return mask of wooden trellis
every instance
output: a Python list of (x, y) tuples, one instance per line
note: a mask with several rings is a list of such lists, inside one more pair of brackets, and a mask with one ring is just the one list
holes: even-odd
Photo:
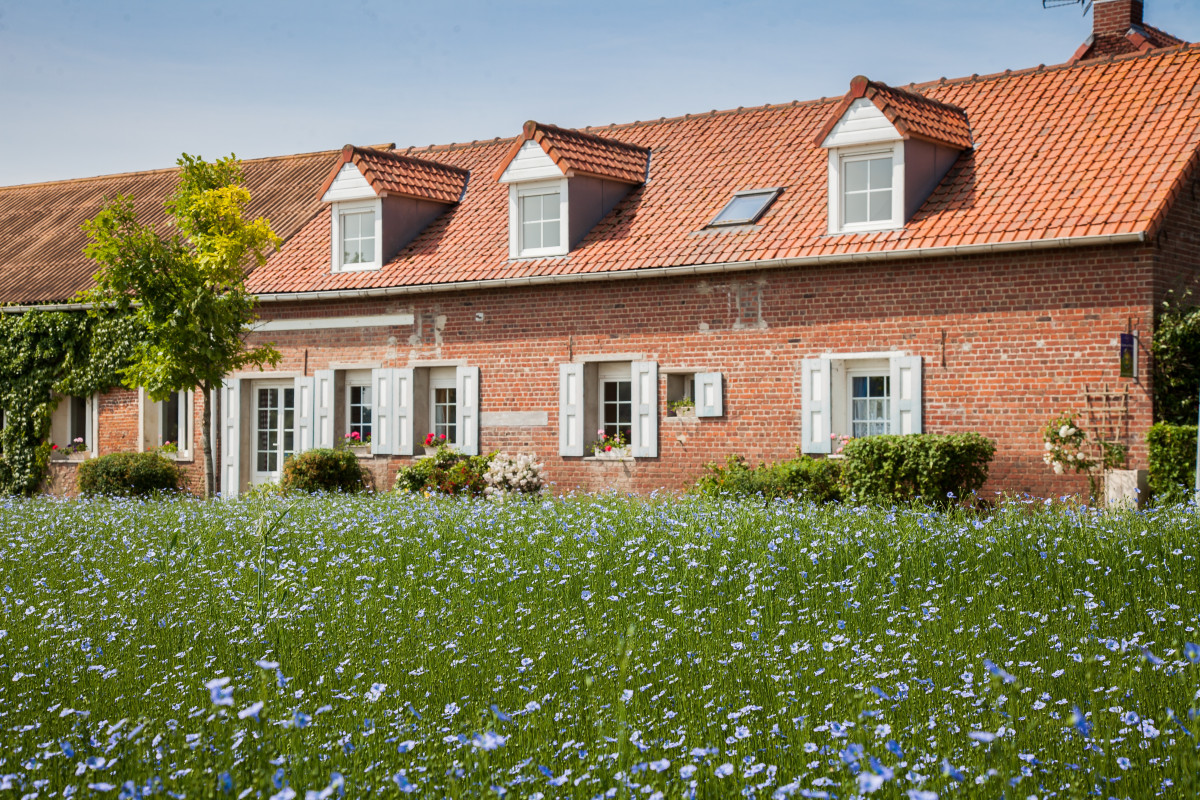
[(1084, 391), (1085, 406), (1084, 411), (1086, 425), (1093, 437), (1102, 441), (1128, 443), (1129, 427), (1129, 388), (1110, 387), (1107, 383), (1099, 387), (1085, 386)]

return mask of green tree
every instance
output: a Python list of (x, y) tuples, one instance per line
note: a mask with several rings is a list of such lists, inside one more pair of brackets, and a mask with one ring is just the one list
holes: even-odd
[(1165, 305), (1157, 320), (1152, 344), (1155, 415), (1158, 421), (1179, 425), (1195, 425), (1200, 408), (1198, 398), (1200, 391), (1200, 307), (1190, 305), (1190, 295), (1186, 294), (1176, 303)]
[(210, 162), (183, 153), (179, 184), (164, 206), (174, 230), (168, 237), (139, 222), (130, 197), (112, 199), (84, 228), (92, 240), (84, 252), (99, 265), (96, 288), (87, 294), (98, 314), (116, 313), (135, 319), (141, 333), (127, 365), (121, 369), (121, 381), (130, 388), (144, 387), (153, 400), (166, 400), (173, 392), (202, 390), (205, 401), (202, 430), (206, 494), (212, 497), (214, 486), (211, 416), (215, 395), (224, 377), (235, 370), (278, 363), (280, 355), (271, 345), (251, 346), (246, 340), (250, 324), (256, 320), (256, 297), (245, 288), (245, 278), (251, 268), (262, 265), (281, 242), (264, 218), (247, 220), (244, 213), (251, 196), (242, 184), (240, 164), (233, 156)]

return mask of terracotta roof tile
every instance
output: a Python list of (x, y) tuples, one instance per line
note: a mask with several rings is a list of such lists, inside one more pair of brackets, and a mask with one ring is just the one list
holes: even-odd
[(579, 130), (566, 129), (529, 120), (524, 124), (522, 133), (513, 143), (505, 157), (495, 170), (493, 178), (499, 178), (526, 141), (533, 141), (539, 144), (565, 175), (586, 175), (640, 185), (645, 179), (649, 152), (647, 148), (611, 138), (605, 138)]
[(458, 202), (466, 188), (468, 173), (463, 169), (426, 159), (421, 159), (390, 151), (346, 145), (342, 151), (342, 158), (330, 174), (317, 194), (322, 196), (335, 179), (343, 164), (354, 163), (378, 195), (396, 195), (451, 204)]

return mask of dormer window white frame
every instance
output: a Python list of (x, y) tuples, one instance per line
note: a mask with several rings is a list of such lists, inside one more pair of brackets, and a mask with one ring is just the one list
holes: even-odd
[[(332, 207), (332, 234), (331, 263), (334, 272), (345, 272), (379, 270), (382, 265), (381, 253), (383, 237), (383, 224), (382, 201), (378, 199), (333, 202)], [(370, 229), (365, 228), (364, 223), (370, 224)]]
[(563, 256), (569, 251), (568, 179), (557, 179), (509, 184), (510, 223), (509, 228), (510, 258), (537, 258)]
[[(842, 147), (828, 149), (829, 200), (829, 234), (872, 232), (902, 229), (904, 222), (905, 196), (905, 150), (903, 140), (859, 147)], [(881, 200), (890, 194), (890, 202), (884, 201), (884, 208), (880, 208)], [(886, 159), (890, 159), (890, 170), (886, 166)]]

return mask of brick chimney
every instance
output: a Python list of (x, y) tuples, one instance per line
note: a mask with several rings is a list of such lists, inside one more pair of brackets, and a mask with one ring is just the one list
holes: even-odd
[(1143, 0), (1093, 0), (1093, 35), (1097, 41), (1105, 38), (1122, 37), (1134, 26), (1141, 27), (1143, 23)]

